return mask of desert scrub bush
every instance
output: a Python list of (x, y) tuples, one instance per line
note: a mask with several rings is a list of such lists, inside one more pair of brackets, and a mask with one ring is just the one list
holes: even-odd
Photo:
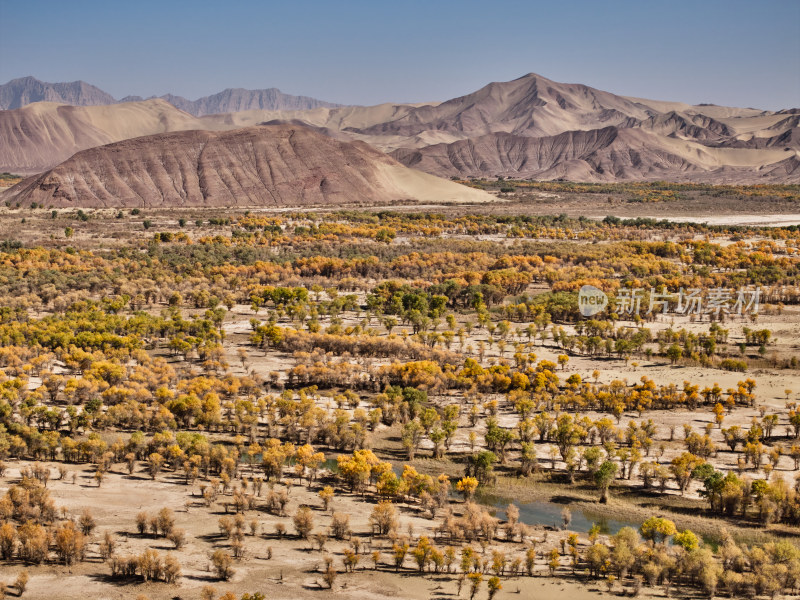
[(91, 535), (96, 526), (96, 522), (92, 514), (90, 509), (86, 508), (82, 511), (79, 521), (80, 528), (82, 533), (87, 536)]
[(146, 512), (139, 512), (136, 517), (136, 527), (139, 535), (144, 535), (147, 533), (148, 523), (148, 516)]
[(16, 588), (18, 596), (21, 597), (24, 593), (26, 591), (29, 580), (29, 575), (27, 570), (22, 570), (18, 575), (14, 583), (14, 587)]
[(173, 511), (171, 509), (164, 507), (159, 512), (157, 516), (157, 527), (159, 532), (162, 537), (168, 537), (175, 525), (175, 519)]
[(113, 534), (109, 530), (104, 533), (103, 541), (100, 543), (99, 550), (100, 554), (103, 560), (107, 560), (114, 554), (117, 544)]
[(232, 566), (233, 560), (230, 554), (222, 550), (215, 550), (211, 556), (211, 561), (218, 578), (224, 581), (229, 580), (234, 575), (235, 571)]
[(293, 522), (295, 530), (299, 538), (304, 539), (308, 539), (309, 535), (313, 529), (314, 525), (313, 515), (310, 508), (307, 506), (300, 506), (293, 517)]
[(17, 543), (17, 534), (16, 529), (13, 524), (9, 522), (5, 522), (0, 527), (0, 557), (4, 560), (10, 560), (13, 556), (15, 552)]
[(186, 542), (186, 533), (184, 529), (178, 528), (173, 528), (167, 536), (167, 537), (173, 544), (176, 550), (180, 550), (184, 546)]
[(337, 539), (341, 540), (350, 537), (351, 533), (350, 524), (350, 518), (349, 514), (337, 512), (334, 512), (332, 516), (331, 527), (331, 534)]
[(334, 496), (334, 489), (330, 486), (325, 486), (318, 494), (320, 498), (323, 502), (323, 508), (326, 512), (329, 510), (331, 502)]

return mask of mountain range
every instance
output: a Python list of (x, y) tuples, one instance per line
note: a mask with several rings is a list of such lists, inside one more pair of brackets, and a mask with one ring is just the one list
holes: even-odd
[[(224, 132), (258, 131), (259, 148), (266, 148), (264, 138), (285, 130), (314, 134), (313, 139), (340, 144), (365, 142), (393, 164), (445, 178), (498, 177), (594, 181), (663, 180), (715, 183), (800, 183), (800, 109), (776, 111), (680, 103), (620, 96), (580, 84), (559, 83), (532, 73), (512, 81), (491, 83), (472, 93), (443, 102), (365, 106), (334, 106), (301, 97), (285, 97), (275, 90), (230, 90), (192, 102), (176, 97), (118, 102), (88, 84), (40, 84), (34, 80), (0, 95), (9, 105), (58, 93), (81, 107), (47, 100), (0, 112), (0, 170), (25, 174), (49, 172), (51, 177), (82, 178), (89, 182), (93, 160), (104, 174), (109, 172), (108, 152), (154, 154), (181, 153), (181, 144), (207, 131), (208, 147), (225, 147), (226, 164), (209, 162), (222, 172), (239, 173), (238, 160), (249, 160), (248, 137), (228, 137)], [(293, 149), (295, 159), (288, 163), (301, 179), (325, 157), (304, 145)], [(120, 181), (154, 176), (155, 163), (129, 161), (117, 170)], [(75, 186), (73, 202), (112, 202), (88, 182), (86, 187)], [(185, 163), (169, 162), (177, 172), (159, 171), (157, 179), (178, 188), (191, 161)], [(130, 201), (160, 203), (174, 195), (160, 185), (149, 189), (153, 197)], [(29, 179), (25, 199), (41, 193), (44, 179), (32, 187)], [(291, 187), (302, 204), (313, 196)], [(345, 164), (319, 164), (323, 171), (345, 168)], [(366, 188), (351, 191), (354, 199), (364, 201)], [(215, 202), (241, 201), (215, 192)], [(324, 203), (337, 194), (325, 194), (313, 202)], [(376, 190), (375, 201), (385, 201), (388, 196)], [(257, 178), (266, 191), (272, 184), (265, 179)], [(268, 197), (249, 192), (249, 199)], [(269, 165), (281, 155), (270, 154)]]
[[(304, 96), (295, 96), (283, 93), (277, 88), (250, 90), (239, 88), (230, 89), (192, 101), (182, 97), (168, 94), (159, 97), (180, 109), (196, 116), (255, 109), (264, 110), (306, 110), (321, 107), (335, 107), (339, 105)], [(4, 110), (20, 108), (32, 103), (45, 101), (76, 106), (92, 106), (141, 101), (145, 99), (140, 96), (128, 96), (118, 101), (109, 94), (83, 81), (64, 83), (46, 83), (32, 77), (24, 77), (12, 80), (0, 86), (0, 109)]]

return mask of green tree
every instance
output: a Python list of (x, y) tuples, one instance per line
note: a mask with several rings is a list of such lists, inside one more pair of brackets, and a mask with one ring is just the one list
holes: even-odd
[(492, 451), (481, 451), (469, 457), (469, 463), (467, 467), (467, 475), (475, 476), (481, 484), (485, 484), (491, 482), (494, 478), (493, 464), (497, 461), (497, 457)]
[(608, 502), (609, 492), (609, 488), (615, 477), (618, 468), (616, 463), (612, 461), (605, 461), (600, 466), (594, 475), (594, 481), (596, 486), (600, 491), (600, 502), (604, 503)]

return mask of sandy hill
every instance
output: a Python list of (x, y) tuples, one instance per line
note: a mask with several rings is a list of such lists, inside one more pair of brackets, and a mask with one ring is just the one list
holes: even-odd
[(0, 138), (4, 143), (0, 145), (0, 171), (27, 174), (38, 173), (62, 162), (78, 151), (130, 138), (165, 132), (204, 128), (197, 118), (182, 111), (162, 100), (157, 99), (141, 102), (99, 106), (72, 106), (50, 103), (35, 103), (16, 110), (0, 111)]
[(488, 201), (493, 196), (403, 166), (385, 154), (361, 142), (341, 142), (304, 127), (277, 125), (249, 127), (227, 132), (190, 131), (162, 134), (132, 139), (82, 151), (46, 173), (23, 181), (4, 194), (3, 200), (20, 204), (36, 203), (45, 206), (118, 207), (149, 206), (266, 206), (273, 207), (354, 203), (378, 203), (412, 199), (422, 201)]
[(533, 73), (513, 81), (490, 84), (474, 93), (438, 104), (343, 108), (320, 111), (269, 114), (272, 119), (311, 124), (329, 135), (362, 140), (392, 154), (405, 164), (440, 176), (504, 176), (593, 180), (651, 179), (655, 178), (717, 182), (787, 182), (796, 177), (792, 166), (798, 139), (798, 115), (792, 110), (773, 112), (712, 105), (697, 105), (622, 97), (583, 85), (557, 83)]

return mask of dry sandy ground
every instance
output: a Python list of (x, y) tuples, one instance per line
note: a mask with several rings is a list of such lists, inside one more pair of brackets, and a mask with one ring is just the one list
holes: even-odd
[[(153, 600), (199, 598), (203, 586), (212, 585), (220, 595), (229, 590), (238, 593), (260, 591), (272, 600), (321, 598), (396, 599), (458, 598), (456, 575), (428, 573), (421, 577), (412, 567), (412, 557), (408, 555), (404, 572), (393, 573), (388, 540), (369, 537), (368, 518), (373, 501), (337, 493), (332, 509), (351, 514), (351, 527), (366, 549), (356, 573), (343, 573), (341, 552), (349, 542), (330, 539), (322, 553), (294, 536), (291, 517), (278, 517), (259, 510), (248, 511), (245, 516), (248, 525), (254, 518), (259, 524), (259, 534), (245, 536), (246, 557), (235, 563), (236, 574), (230, 582), (219, 582), (211, 569), (208, 557), (215, 548), (227, 549), (228, 542), (219, 535), (217, 521), (224, 513), (218, 505), (209, 509), (201, 505), (192, 494), (193, 490), (167, 474), (154, 481), (142, 474), (125, 475), (113, 470), (99, 489), (91, 479), (91, 469), (70, 465), (70, 470), (79, 472), (78, 483), (72, 484), (71, 472), (64, 480), (51, 480), (48, 486), (57, 507), (65, 507), (74, 515), (89, 507), (97, 522), (85, 561), (69, 567), (53, 564), (27, 567), (31, 577), (24, 598), (58, 598), (66, 600), (135, 598), (140, 593)], [(142, 510), (153, 514), (165, 506), (175, 510), (176, 526), (187, 531), (187, 545), (175, 554), (182, 566), (182, 576), (176, 585), (110, 579), (110, 568), (99, 558), (98, 545), (106, 531), (113, 532), (118, 542), (117, 555), (124, 556), (141, 552), (149, 546), (162, 553), (173, 552), (172, 544), (165, 539), (135, 534), (135, 515)], [(568, 596), (577, 600), (605, 595), (598, 582), (548, 577), (544, 560), (539, 557), (535, 577), (503, 577), (503, 589), (496, 598), (535, 598), (547, 600)], [(311, 490), (299, 485), (291, 485), (287, 515), (292, 515), (300, 504), (309, 504), (314, 510), (315, 532), (326, 530), (331, 516), (323, 511), (314, 484)], [(439, 523), (420, 516), (415, 509), (400, 504), (401, 531), (406, 532), (410, 526), (414, 535), (432, 535), (430, 529)], [(331, 556), (340, 573), (332, 591), (319, 587), (322, 580), (320, 569), (326, 555)], [(24, 565), (14, 564), (0, 569), (0, 580), (10, 584)], [(22, 463), (12, 462), (4, 480), (0, 482), (1, 493), (16, 479)], [(381, 569), (374, 572), (369, 554), (375, 550), (383, 551)], [(524, 546), (517, 544), (504, 544), (509, 557), (524, 555)], [(290, 535), (282, 539), (275, 537), (274, 528), (277, 522), (284, 522)], [(538, 545), (540, 553), (557, 545), (557, 537), (550, 535), (548, 543)], [(485, 582), (477, 598), (485, 598)], [(273, 551), (272, 559), (266, 559), (269, 546)], [(465, 585), (461, 598), (467, 597)]]

